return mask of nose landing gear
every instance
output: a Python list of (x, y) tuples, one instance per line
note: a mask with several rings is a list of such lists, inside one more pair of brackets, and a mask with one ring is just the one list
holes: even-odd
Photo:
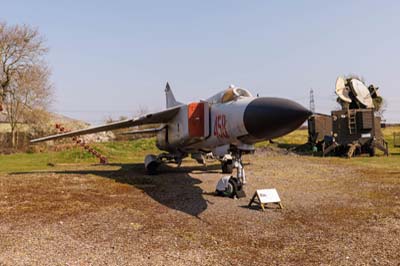
[(246, 178), (244, 169), (242, 161), (242, 153), (239, 151), (233, 154), (232, 163), (231, 162), (232, 167), (236, 168), (236, 176), (225, 176), (220, 179), (217, 185), (216, 191), (217, 195), (223, 196), (227, 196), (233, 198), (237, 197), (238, 198), (247, 197), (243, 189), (243, 186), (246, 182)]

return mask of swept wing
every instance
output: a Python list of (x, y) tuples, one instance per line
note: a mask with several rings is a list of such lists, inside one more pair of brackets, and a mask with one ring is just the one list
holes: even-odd
[(140, 117), (116, 122), (92, 127), (85, 129), (83, 129), (45, 137), (36, 139), (30, 141), (31, 143), (35, 143), (63, 138), (70, 137), (78, 136), (88, 134), (125, 128), (147, 124), (151, 124), (166, 123), (169, 121), (178, 113), (181, 106), (177, 106), (158, 112), (154, 113), (150, 113)]

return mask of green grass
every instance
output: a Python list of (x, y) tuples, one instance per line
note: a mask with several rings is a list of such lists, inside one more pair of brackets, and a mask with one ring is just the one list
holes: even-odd
[[(400, 169), (400, 147), (394, 147), (394, 143), (393, 132), (400, 132), (400, 127), (389, 127), (383, 129), (383, 133), (386, 141), (388, 142), (390, 157), (383, 156), (383, 152), (377, 151), (378, 156), (374, 157), (363, 156), (359, 157), (355, 157), (351, 159), (341, 158), (329, 158), (332, 162), (336, 162), (344, 164), (349, 164), (356, 165), (364, 167), (385, 168), (389, 168), (393, 170)], [(306, 128), (302, 130), (298, 130), (291, 133), (278, 139), (274, 140), (275, 144), (271, 144), (267, 141), (256, 144), (256, 147), (263, 147), (272, 145), (281, 147), (286, 148), (294, 148), (302, 145), (307, 142), (308, 138), (308, 132)]]
[[(307, 143), (308, 139), (308, 133), (307, 129), (301, 129), (293, 132), (287, 135), (277, 139), (272, 140), (280, 146), (285, 148), (296, 147), (304, 144)], [(256, 147), (263, 147), (271, 145), (268, 141), (264, 141), (259, 143), (258, 144), (257, 142)]]
[[(25, 153), (20, 153), (8, 155), (0, 155), (0, 172), (18, 172), (57, 169), (62, 169), (66, 167), (74, 167), (73, 164), (88, 165), (98, 163), (98, 159), (88, 153), (83, 151), (79, 146), (70, 150), (59, 152), (55, 152), (35, 153), (31, 154)], [(142, 163), (146, 155), (151, 153), (158, 154), (159, 152), (155, 145), (155, 138), (128, 141), (97, 143), (90, 145), (107, 157), (110, 163)], [(389, 144), (391, 156), (387, 157), (381, 155), (374, 157), (356, 157), (349, 160), (342, 158), (328, 158), (334, 162), (363, 166), (367, 167), (400, 169), (400, 147), (395, 148), (393, 145), (393, 132), (400, 132), (400, 127), (395, 128), (387, 128), (383, 130), (385, 137)], [(307, 130), (298, 130), (276, 140), (274, 145), (267, 142), (258, 143), (255, 147), (263, 147), (273, 145), (285, 148), (297, 147), (307, 142)]]
[[(98, 163), (98, 159), (89, 154), (79, 147), (72, 148), (74, 149), (58, 152), (30, 153), (19, 153), (8, 155), (0, 155), (0, 172), (21, 172), (65, 168), (65, 164), (75, 164), (88, 165)], [(157, 154), (159, 152), (155, 146), (155, 139), (145, 139), (130, 141), (99, 143), (97, 143), (90, 145), (99, 152), (107, 157), (110, 163), (139, 163), (143, 162), (145, 155), (151, 153)]]

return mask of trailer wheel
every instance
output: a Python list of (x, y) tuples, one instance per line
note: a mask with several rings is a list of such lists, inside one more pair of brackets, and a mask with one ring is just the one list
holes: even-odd
[(376, 151), (374, 147), (370, 147), (369, 149), (369, 153), (370, 157), (374, 157), (376, 153)]

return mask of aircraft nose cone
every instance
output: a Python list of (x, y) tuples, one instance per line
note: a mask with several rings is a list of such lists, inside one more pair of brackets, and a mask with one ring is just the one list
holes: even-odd
[(250, 102), (246, 108), (244, 114), (244, 124), (247, 131), (251, 136), (257, 139), (271, 139), (279, 137), (291, 132), (301, 126), (308, 117), (312, 114), (310, 111), (299, 104), (290, 100), (278, 98), (269, 98), (264, 97), (260, 98), (257, 98)]

